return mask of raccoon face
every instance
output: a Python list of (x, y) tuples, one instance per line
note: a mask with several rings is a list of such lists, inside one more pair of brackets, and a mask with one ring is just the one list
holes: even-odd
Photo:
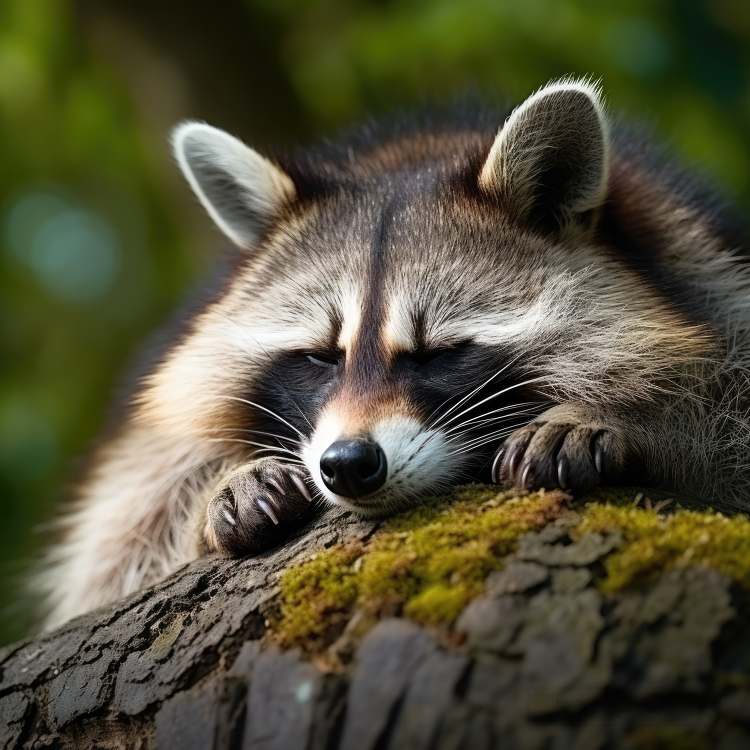
[(540, 384), (552, 353), (564, 341), (572, 278), (589, 274), (593, 257), (583, 249), (608, 182), (607, 131), (597, 89), (585, 83), (563, 82), (543, 89), (514, 111), (496, 137), (455, 137), (459, 152), (450, 157), (396, 141), (381, 147), (381, 156), (350, 154), (349, 164), (315, 163), (281, 169), (224, 132), (200, 123), (183, 123), (174, 134), (175, 154), (193, 190), (222, 231), (247, 254), (215, 310), (224, 319), (207, 337), (222, 355), (212, 357), (239, 405), (226, 430), (271, 436), (255, 456), (273, 448), (282, 460), (303, 461), (322, 497), (365, 513), (379, 512), (488, 471), (493, 452), (508, 434), (538, 413), (544, 400)]

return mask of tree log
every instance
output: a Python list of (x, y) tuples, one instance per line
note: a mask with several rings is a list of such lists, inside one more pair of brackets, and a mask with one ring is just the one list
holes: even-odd
[(573, 542), (558, 523), (525, 535), (502, 569), (489, 576), (483, 592), (471, 600), (452, 627), (427, 627), (405, 617), (383, 615), (353, 643), (349, 656), (337, 640), (339, 661), (279, 647), (268, 627), (279, 593), (279, 576), (290, 564), (338, 544), (366, 544), (382, 523), (330, 509), (277, 549), (239, 562), (210, 557), (192, 562), (161, 583), (50, 632), (0, 650), (0, 746), (4, 748), (149, 748), (172, 749), (355, 750), (481, 748), (742, 748), (750, 746), (750, 637), (748, 595), (731, 577), (707, 566), (672, 568), (648, 585), (610, 594), (602, 593), (603, 561), (619, 543), (617, 535), (592, 535)]

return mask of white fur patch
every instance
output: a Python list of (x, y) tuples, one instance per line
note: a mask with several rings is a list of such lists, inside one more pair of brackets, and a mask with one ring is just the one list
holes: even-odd
[(411, 352), (414, 347), (412, 304), (411, 300), (396, 297), (391, 303), (388, 317), (383, 332), (383, 339), (392, 352)]
[(347, 287), (342, 291), (341, 298), (341, 312), (343, 322), (338, 343), (342, 350), (350, 353), (359, 332), (362, 316), (362, 298), (360, 290), (351, 287)]

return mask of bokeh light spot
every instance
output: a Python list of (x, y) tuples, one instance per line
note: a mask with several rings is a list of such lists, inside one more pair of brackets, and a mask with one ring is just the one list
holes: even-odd
[(117, 276), (121, 259), (121, 241), (112, 226), (95, 212), (72, 205), (55, 194), (38, 192), (24, 196), (11, 207), (6, 220), (6, 238), (12, 251), (34, 274), (39, 284), (57, 298), (74, 305), (86, 305), (99, 299), (109, 290)]

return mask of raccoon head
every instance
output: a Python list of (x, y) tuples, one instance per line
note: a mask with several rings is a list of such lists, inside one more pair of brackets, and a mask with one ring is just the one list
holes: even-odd
[[(471, 127), (412, 133), (384, 143), (348, 148), (341, 159), (332, 155), (274, 164), (226, 133), (201, 123), (187, 122), (176, 129), (173, 141), (177, 159), (192, 189), (218, 226), (246, 255), (214, 310), (224, 319), (211, 333), (213, 379), (224, 382), (247, 418), (228, 422), (249, 444), (248, 430), (275, 435), (265, 444), (290, 460), (304, 462), (321, 496), (365, 513), (380, 511), (445, 487), (461, 476), (481, 476), (504, 437), (539, 411), (546, 396), (583, 397), (604, 378), (632, 376), (623, 346), (614, 360), (601, 327), (609, 325), (596, 303), (591, 280), (608, 262), (592, 248), (592, 231), (608, 182), (608, 130), (598, 88), (586, 82), (562, 81), (543, 88), (514, 110), (498, 133)], [(611, 289), (607, 298), (620, 326), (627, 324), (630, 289)], [(600, 337), (597, 351), (582, 365), (587, 335)], [(660, 345), (650, 328), (634, 346)]]

